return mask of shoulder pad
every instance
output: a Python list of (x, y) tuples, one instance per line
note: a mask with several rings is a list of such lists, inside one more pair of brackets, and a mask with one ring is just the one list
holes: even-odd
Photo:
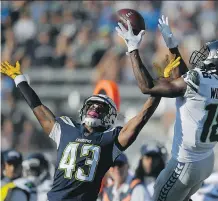
[(199, 70), (201, 69), (194, 69), (190, 70), (185, 74), (181, 77), (183, 77), (185, 82), (195, 91), (197, 92), (200, 85), (200, 72)]
[(72, 118), (66, 116), (62, 116), (55, 119), (60, 123), (68, 124), (69, 125), (75, 127), (75, 122), (73, 122)]

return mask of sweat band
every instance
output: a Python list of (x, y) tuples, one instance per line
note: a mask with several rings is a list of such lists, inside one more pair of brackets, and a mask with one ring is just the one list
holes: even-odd
[(15, 77), (14, 80), (16, 87), (17, 87), (19, 83), (24, 82), (22, 81), (28, 82), (28, 81), (24, 75), (19, 75)]

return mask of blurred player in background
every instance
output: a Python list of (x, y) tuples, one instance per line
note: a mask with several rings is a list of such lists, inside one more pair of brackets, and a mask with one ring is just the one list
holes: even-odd
[(22, 154), (14, 150), (9, 150), (11, 151), (6, 152), (4, 156), (4, 160), (5, 164), (4, 169), (4, 173), (5, 177), (4, 178), (1, 182), (1, 201), (16, 201), (20, 200), (25, 201), (37, 201), (36, 198), (37, 194), (36, 193), (36, 189), (33, 181), (28, 178), (23, 178), (22, 175)]
[[(134, 179), (133, 181), (133, 176), (129, 170), (129, 163), (126, 155), (125, 154), (121, 154), (115, 161), (113, 167), (111, 171), (111, 176), (113, 180), (113, 184), (107, 188), (104, 189), (104, 193), (102, 201), (122, 201), (126, 200), (133, 201), (144, 201), (145, 199), (145, 190), (139, 179)], [(137, 186), (139, 189), (140, 187), (140, 192), (135, 190)]]
[[(119, 127), (113, 128), (117, 115), (117, 109), (115, 103), (108, 97), (104, 95), (94, 95), (90, 97), (85, 101), (80, 113), (82, 123), (80, 124), (70, 118), (65, 116), (57, 118), (49, 109), (42, 104), (38, 96), (29, 85), (24, 75), (21, 74), (19, 61), (15, 67), (10, 65), (7, 61), (1, 64), (1, 72), (12, 78), (40, 123), (45, 133), (56, 142), (58, 155), (57, 157), (56, 170), (52, 188), (48, 194), (48, 201), (55, 201), (72, 200), (79, 201), (93, 201), (97, 199), (102, 179), (104, 175), (118, 156), (134, 142), (140, 131), (154, 112), (160, 101), (160, 97), (150, 97), (144, 105), (142, 110), (123, 127)], [(172, 69), (179, 65), (179, 62), (170, 63), (166, 68)]]
[(10, 151), (5, 151), (3, 155), (4, 168), (3, 170), (4, 178), (5, 179), (1, 180), (1, 184), (3, 187), (3, 185), (8, 183), (16, 179), (21, 177), (22, 175), (22, 155), (21, 153), (14, 150), (8, 150)]
[[(172, 150), (172, 157), (166, 167), (161, 173), (157, 179), (154, 189), (153, 201), (157, 201), (161, 200), (168, 201), (188, 201), (191, 196), (199, 189), (205, 179), (212, 173), (214, 165), (214, 156), (213, 149), (218, 140), (218, 41), (209, 42), (202, 47), (200, 51), (194, 51), (190, 58), (190, 64), (193, 65), (193, 69), (189, 71), (184, 64), (180, 66), (181, 70), (177, 72), (178, 79), (172, 80), (160, 79), (154, 87), (150, 86), (153, 81), (153, 79), (141, 61), (138, 50), (138, 48), (142, 37), (133, 34), (130, 22), (128, 22), (128, 31), (121, 23), (116, 29), (118, 33), (126, 42), (132, 63), (134, 73), (142, 93), (154, 96), (171, 97), (176, 97), (176, 120), (174, 130), (174, 138)], [(159, 21), (159, 27), (165, 41), (169, 48), (176, 48), (178, 44), (169, 27), (168, 20), (164, 16)], [(180, 72), (188, 72), (181, 77)]]
[[(153, 188), (156, 180), (160, 173), (165, 167), (165, 162), (167, 157), (167, 153), (166, 148), (161, 145), (155, 144), (146, 144), (141, 147), (141, 157), (139, 161), (138, 167), (136, 168), (135, 175), (135, 179), (139, 179), (142, 183), (145, 191), (145, 201), (151, 201), (154, 193), (154, 189)], [(136, 187), (136, 191), (138, 191), (139, 194), (141, 190), (142, 189), (137, 189), (139, 187)]]
[(51, 189), (52, 185), (52, 181), (51, 176), (49, 170), (49, 162), (42, 153), (34, 153), (32, 154), (31, 154), (24, 160), (22, 164), (23, 168), (23, 176), (27, 178), (32, 178), (36, 186), (37, 190), (37, 201), (47, 201), (47, 194), (50, 189)]

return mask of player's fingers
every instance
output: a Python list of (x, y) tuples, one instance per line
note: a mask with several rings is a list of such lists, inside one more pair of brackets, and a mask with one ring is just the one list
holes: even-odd
[(6, 62), (3, 62), (4, 67), (8, 70), (14, 67), (10, 65), (9, 62), (5, 61)]
[(166, 16), (166, 25), (170, 26), (169, 25), (168, 16), (167, 18)]
[(3, 62), (9, 67), (11, 66), (9, 62), (7, 61)]
[(132, 32), (132, 28), (131, 24), (129, 20), (127, 20), (128, 31)]
[(6, 74), (6, 69), (1, 67), (0, 69), (0, 73)]
[(160, 17), (158, 21), (161, 26), (163, 23)]
[(138, 36), (142, 37), (145, 33), (145, 30), (141, 30), (138, 35)]
[(122, 35), (122, 32), (120, 28), (119, 27), (115, 27), (116, 32), (117, 30), (118, 35)]
[(180, 61), (181, 57), (179, 57), (173, 62), (177, 62)]
[(18, 60), (16, 63), (16, 68), (20, 68), (20, 64)]
[(173, 69), (177, 67), (180, 63), (180, 61), (176, 61), (178, 62), (174, 62), (170, 65), (170, 69)]
[(5, 68), (6, 70), (9, 69), (8, 65), (4, 62), (1, 63), (1, 68)]
[(173, 65), (173, 69), (179, 66), (180, 65), (180, 61), (178, 62), (177, 62)]
[(173, 65), (178, 62), (180, 62), (181, 57), (178, 57), (175, 61), (173, 58), (170, 62), (172, 66)]
[(119, 26), (122, 31), (122, 32), (126, 32), (127, 31), (125, 27), (124, 27), (122, 23), (118, 22), (118, 24)]
[(5, 70), (5, 69), (1, 63), (1, 67), (0, 68), (2, 71)]
[(0, 71), (1, 73), (6, 74), (7, 74), (6, 71), (7, 73), (7, 69), (5, 69), (5, 68), (1, 66)]
[(163, 14), (162, 17), (162, 21), (165, 25), (166, 24), (165, 20), (165, 16)]

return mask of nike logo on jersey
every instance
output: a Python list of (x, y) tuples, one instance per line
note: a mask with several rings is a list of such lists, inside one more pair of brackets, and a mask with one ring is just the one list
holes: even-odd
[(85, 139), (81, 139), (77, 138), (76, 141), (77, 142), (91, 143), (93, 141), (91, 140)]
[(218, 88), (211, 88), (211, 98), (214, 99), (218, 99)]

